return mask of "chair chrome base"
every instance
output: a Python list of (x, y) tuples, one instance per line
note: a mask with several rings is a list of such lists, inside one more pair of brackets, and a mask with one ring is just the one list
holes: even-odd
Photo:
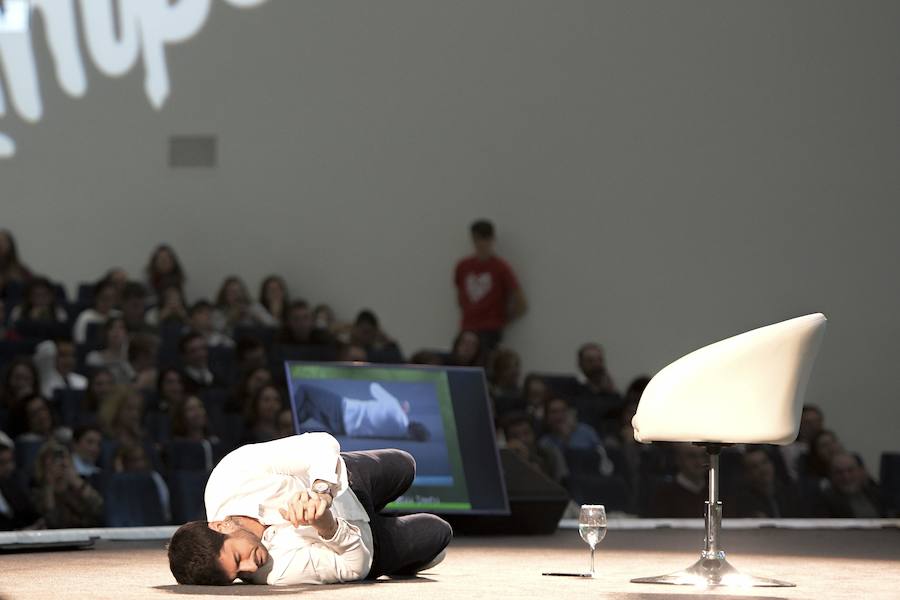
[(718, 498), (719, 478), (719, 454), (721, 446), (717, 444), (705, 444), (709, 458), (709, 498), (705, 503), (705, 546), (698, 561), (686, 569), (666, 575), (632, 579), (632, 583), (666, 584), (675, 585), (690, 585), (700, 587), (717, 587), (722, 586), (745, 587), (795, 587), (795, 584), (774, 579), (762, 578), (742, 574), (727, 561), (725, 553), (720, 546), (722, 503)]
[(686, 569), (662, 576), (636, 578), (631, 580), (632, 583), (662, 584), (677, 585), (689, 585), (697, 587), (713, 587), (726, 586), (739, 588), (744, 587), (795, 587), (795, 584), (779, 580), (752, 576), (743, 574), (732, 566), (724, 557), (724, 553), (720, 558), (702, 558)]

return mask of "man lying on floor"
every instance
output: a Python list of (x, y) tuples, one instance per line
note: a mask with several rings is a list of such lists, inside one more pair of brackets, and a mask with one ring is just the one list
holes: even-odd
[(269, 442), (244, 446), (228, 454), (211, 473), (204, 496), (208, 521), (193, 521), (180, 527), (168, 543), (169, 566), (179, 584), (226, 585), (238, 579), (251, 583), (278, 585), (346, 582), (388, 575), (411, 575), (440, 563), (453, 534), (449, 524), (435, 515), (423, 514), (396, 516), (381, 514), (384, 507), (406, 491), (415, 477), (415, 461), (410, 454), (396, 449), (341, 453), (338, 441), (327, 433), (307, 433)]

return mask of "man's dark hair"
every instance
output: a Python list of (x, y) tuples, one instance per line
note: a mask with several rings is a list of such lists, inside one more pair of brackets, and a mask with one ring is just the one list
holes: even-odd
[(95, 432), (102, 436), (102, 432), (98, 426), (94, 424), (84, 424), (76, 427), (72, 435), (72, 440), (76, 442), (80, 441), (86, 434), (91, 432)]
[(602, 346), (595, 342), (588, 342), (583, 344), (578, 348), (577, 353), (577, 357), (578, 365), (582, 363), (584, 354), (589, 350), (595, 348), (602, 350)]
[(500, 422), (502, 428), (507, 437), (513, 427), (523, 424), (526, 424), (533, 429), (533, 423), (528, 414), (523, 411), (515, 410), (509, 412), (501, 417)]
[(146, 298), (147, 294), (146, 288), (140, 283), (135, 281), (128, 281), (125, 285), (122, 291), (122, 300), (139, 299), (143, 300)]
[(235, 349), (235, 356), (238, 361), (242, 361), (249, 353), (261, 349), (265, 350), (265, 346), (261, 340), (252, 336), (243, 336), (237, 339)]
[(227, 535), (211, 529), (206, 521), (193, 521), (180, 526), (168, 543), (168, 553), (170, 570), (178, 583), (190, 585), (228, 585), (232, 583), (218, 561), (220, 553)]
[(180, 354), (184, 355), (188, 344), (194, 340), (198, 338), (205, 341), (203, 335), (198, 332), (194, 331), (190, 331), (181, 337), (178, 342), (178, 349)]
[(198, 311), (205, 310), (212, 311), (214, 307), (208, 300), (204, 299), (200, 299), (191, 305), (189, 309), (189, 316), (193, 317)]
[(483, 239), (493, 239), (495, 236), (494, 224), (490, 221), (483, 218), (472, 223), (470, 227), (471, 235), (476, 238)]
[(368, 309), (362, 309), (358, 314), (355, 320), (355, 324), (358, 325), (368, 324), (376, 328), (378, 327), (378, 320), (374, 312)]

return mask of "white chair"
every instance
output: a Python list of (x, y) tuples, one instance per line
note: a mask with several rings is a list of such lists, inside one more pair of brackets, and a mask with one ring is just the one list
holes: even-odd
[(709, 456), (709, 498), (706, 502), (706, 530), (705, 547), (698, 561), (685, 570), (662, 576), (633, 579), (634, 583), (654, 583), (711, 586), (727, 585), (781, 587), (794, 585), (783, 581), (742, 575), (728, 563), (719, 543), (721, 525), (722, 505), (718, 498), (719, 454), (722, 446), (739, 443), (784, 445), (794, 441), (798, 433), (803, 398), (815, 358), (824, 335), (826, 318), (819, 312), (761, 328), (701, 348), (668, 365), (654, 377), (644, 391), (632, 422), (635, 439), (640, 442), (689, 442), (705, 446)]

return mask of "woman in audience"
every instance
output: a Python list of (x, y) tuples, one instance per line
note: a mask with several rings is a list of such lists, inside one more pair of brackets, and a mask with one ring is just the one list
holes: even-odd
[(81, 410), (88, 416), (95, 415), (107, 397), (114, 389), (115, 385), (115, 381), (111, 372), (104, 368), (98, 368), (93, 372), (89, 378), (88, 387), (82, 402)]
[(48, 528), (83, 528), (98, 527), (102, 525), (103, 509), (103, 501), (101, 496), (91, 485), (81, 478), (75, 469), (68, 449), (57, 441), (51, 440), (44, 444), (38, 453), (35, 465), (35, 484), (32, 493), (36, 507), (44, 519)]
[(120, 384), (130, 384), (135, 376), (135, 372), (128, 360), (129, 346), (128, 333), (123, 319), (119, 317), (112, 317), (104, 325), (103, 338), (104, 342), (102, 348), (88, 353), (85, 360), (87, 365), (94, 368), (106, 368), (113, 376), (115, 383)]
[(804, 479), (822, 484), (828, 480), (831, 470), (831, 460), (836, 454), (844, 452), (844, 448), (835, 433), (824, 428), (811, 439), (808, 453), (806, 459)]
[(277, 426), (276, 437), (279, 438), (289, 437), (297, 433), (294, 426), (293, 414), (290, 408), (284, 408), (278, 413), (277, 420)]
[(149, 334), (140, 333), (133, 335), (128, 346), (128, 362), (134, 374), (131, 384), (138, 390), (142, 392), (152, 390), (156, 387), (158, 377), (157, 364), (159, 343), (157, 337)]
[(290, 301), (287, 285), (282, 277), (275, 275), (270, 275), (263, 280), (260, 288), (259, 299), (259, 303), (268, 313), (275, 324), (280, 323), (284, 320), (286, 309)]
[(157, 410), (160, 412), (169, 412), (173, 407), (177, 406), (183, 402), (186, 396), (186, 384), (184, 376), (180, 370), (172, 367), (161, 370), (157, 379)]
[(45, 322), (56, 323), (65, 323), (68, 317), (65, 309), (57, 304), (55, 292), (53, 286), (49, 280), (43, 277), (34, 277), (25, 284), (22, 303), (13, 309), (10, 315), (10, 321), (14, 324), (19, 321)]
[(106, 396), (98, 411), (98, 421), (105, 436), (124, 445), (141, 445), (147, 436), (142, 424), (143, 418), (143, 397), (131, 387), (125, 386), (116, 386), (112, 392)]
[(159, 297), (165, 288), (173, 286), (182, 290), (186, 278), (176, 254), (170, 246), (161, 243), (153, 252), (145, 269), (149, 286)]
[(12, 282), (26, 282), (31, 276), (31, 272), (22, 262), (19, 257), (15, 240), (11, 232), (5, 229), (0, 229), (0, 291), (4, 288), (7, 283)]
[(503, 396), (510, 397), (517, 397), (521, 395), (521, 390), (519, 386), (521, 361), (517, 352), (507, 348), (498, 348), (491, 355), (488, 361), (488, 378), (492, 396), (497, 397)]
[(61, 442), (67, 442), (71, 437), (71, 430), (64, 427), (57, 428), (54, 416), (47, 401), (39, 395), (35, 394), (23, 399), (20, 405), (20, 409), (13, 415), (13, 423), (10, 429), (12, 433), (17, 434), (16, 442), (26, 442), (45, 441), (54, 438)]
[(256, 394), (246, 416), (246, 431), (243, 443), (253, 443), (267, 441), (274, 439), (278, 436), (278, 416), (284, 406), (283, 396), (277, 387), (266, 383)]
[(216, 329), (228, 335), (233, 337), (235, 327), (242, 326), (259, 326), (274, 327), (278, 324), (261, 304), (252, 302), (246, 287), (240, 278), (234, 276), (230, 276), (225, 279), (218, 292), (216, 302), (216, 309), (213, 314), (213, 322)]
[(93, 302), (93, 307), (86, 309), (79, 314), (75, 322), (72, 335), (74, 341), (78, 344), (83, 344), (87, 341), (88, 326), (92, 323), (105, 323), (108, 319), (121, 316), (120, 312), (115, 307), (118, 299), (115, 283), (107, 279), (102, 279), (95, 287)]
[(248, 414), (250, 407), (259, 390), (264, 386), (271, 383), (273, 379), (271, 371), (265, 367), (257, 367), (247, 372), (238, 383), (236, 387), (235, 392), (225, 408), (227, 412)]
[(152, 327), (160, 327), (167, 324), (186, 325), (189, 321), (189, 317), (182, 289), (174, 285), (170, 285), (163, 288), (158, 295), (159, 301), (158, 306), (153, 307), (148, 310), (145, 316), (145, 321)]
[(484, 366), (484, 358), (482, 354), (482, 349), (481, 340), (477, 333), (467, 330), (460, 331), (454, 340), (451, 353), (449, 359), (449, 364), (456, 366)]
[(173, 438), (201, 442), (206, 441), (217, 444), (218, 438), (211, 434), (207, 413), (203, 402), (196, 396), (191, 395), (173, 406), (171, 417), (171, 429)]
[(23, 357), (18, 357), (8, 364), (4, 372), (0, 394), (0, 408), (4, 407), (10, 412), (17, 410), (21, 404), (22, 400), (31, 395), (40, 392), (40, 382), (38, 373), (31, 359)]

